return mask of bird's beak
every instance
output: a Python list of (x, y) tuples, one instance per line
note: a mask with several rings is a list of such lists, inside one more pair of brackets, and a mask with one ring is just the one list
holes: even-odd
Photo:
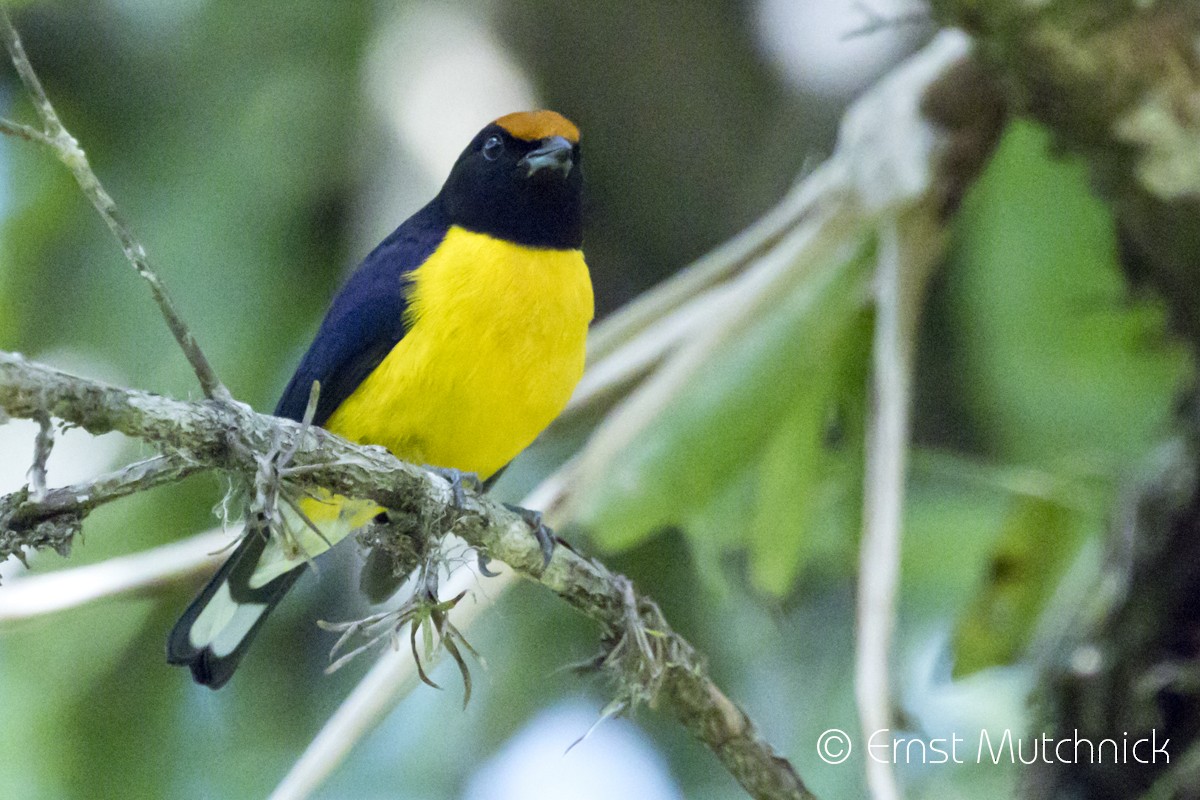
[(573, 146), (567, 139), (561, 136), (552, 136), (542, 140), (539, 147), (525, 155), (517, 164), (527, 169), (526, 178), (543, 170), (560, 171), (565, 178), (569, 174), (573, 166), (572, 154)]

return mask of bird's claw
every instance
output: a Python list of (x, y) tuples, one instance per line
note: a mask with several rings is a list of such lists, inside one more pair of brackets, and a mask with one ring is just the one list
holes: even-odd
[(464, 472), (456, 469), (430, 466), (428, 470), (449, 482), (452, 495), (452, 501), (455, 508), (460, 511), (465, 508), (466, 498), (464, 487), (468, 486), (475, 492), (482, 492), (483, 484), (474, 472)]
[(491, 572), (488, 566), (492, 560), (490, 558), (481, 552), (477, 552), (477, 569), (482, 576), (491, 578), (498, 577), (500, 573)]
[(549, 565), (555, 549), (555, 538), (552, 530), (544, 524), (541, 512), (516, 505), (504, 503), (504, 507), (520, 516), (532, 530), (533, 534), (538, 541), (543, 558), (543, 568)]

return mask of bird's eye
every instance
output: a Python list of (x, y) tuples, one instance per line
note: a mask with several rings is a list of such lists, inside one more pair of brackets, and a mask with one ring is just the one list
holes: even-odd
[(493, 135), (486, 140), (482, 148), (482, 153), (485, 159), (492, 161), (496, 160), (505, 148), (501, 137), (497, 135)]

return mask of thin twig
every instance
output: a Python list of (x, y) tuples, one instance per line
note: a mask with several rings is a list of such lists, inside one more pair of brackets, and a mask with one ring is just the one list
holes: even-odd
[(47, 488), (47, 463), (54, 445), (54, 431), (51, 419), (48, 415), (43, 414), (37, 418), (39, 429), (35, 439), (34, 455), (31, 466), (28, 472), (31, 492), (31, 500), (40, 501), (44, 499)]
[(101, 505), (161, 486), (176, 482), (207, 468), (201, 463), (171, 456), (156, 456), (132, 464), (81, 483), (47, 490), (41, 498), (32, 497), (19, 503), (14, 502), (15, 495), (0, 497), (0, 521), (6, 521), (10, 524), (33, 524), (62, 513), (88, 513)]
[(0, 32), (4, 37), (6, 46), (20, 79), (26, 90), (44, 127), (43, 133), (51, 141), (66, 132), (46, 94), (26, 54), (22, 43), (6, 11), (0, 11)]
[(16, 137), (44, 146), (53, 148), (54, 144), (44, 133), (30, 126), (0, 117), (0, 134)]
[[(890, 651), (894, 627), (912, 378), (917, 330), (926, 284), (946, 245), (948, 210), (983, 167), (1004, 125), (1004, 111), (992, 108), (988, 79), (963, 66), (970, 45), (960, 32), (942, 32), (924, 51), (890, 74), (871, 91), (881, 99), (877, 105), (855, 104), (843, 120), (839, 148), (857, 154), (851, 166), (859, 199), (877, 220), (876, 312), (872, 351), (873, 368), (863, 497), (864, 509), (858, 588), (855, 675), (856, 698), (864, 737), (892, 727)], [(895, 800), (901, 796), (892, 765), (881, 759), (866, 759), (868, 786), (873, 800)], [(923, 87), (918, 93), (905, 89), (914, 85)]]
[[(860, 553), (855, 674), (855, 686), (861, 726), (865, 737), (889, 728), (892, 714), (889, 661), (894, 628), (896, 594), (899, 574), (900, 520), (902, 514), (910, 377), (900, 340), (898, 285), (901, 268), (898, 235), (893, 226), (885, 225), (880, 237), (877, 301), (873, 348), (872, 409), (867, 445), (864, 491), (864, 529)], [(867, 781), (872, 800), (898, 800), (901, 796), (892, 765), (884, 759), (866, 759)]]
[(886, 30), (894, 30), (907, 26), (928, 26), (934, 22), (931, 12), (926, 8), (893, 14), (884, 14), (871, 7), (869, 3), (856, 1), (853, 5), (854, 9), (865, 17), (864, 25), (849, 31), (841, 36), (844, 41), (867, 36)]
[(146, 281), (165, 321), (190, 364), (206, 396), (220, 401), (232, 401), (231, 395), (218, 378), (187, 325), (183, 321), (156, 271), (150, 266), (145, 248), (133, 234), (111, 198), (91, 168), (85, 153), (75, 138), (65, 129), (44, 90), (25, 52), (21, 40), (6, 11), (0, 9), (0, 32), (13, 63), (43, 125), (41, 135), (26, 126), (8, 123), (5, 132), (48, 145), (72, 173), (80, 187), (120, 244), (126, 257), (139, 275)]

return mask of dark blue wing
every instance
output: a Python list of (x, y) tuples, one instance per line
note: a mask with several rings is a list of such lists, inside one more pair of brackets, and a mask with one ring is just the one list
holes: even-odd
[(322, 426), (337, 408), (380, 363), (405, 334), (406, 275), (427, 259), (443, 240), (449, 225), (438, 197), (408, 219), (367, 256), (335, 298), (313, 341), (287, 386), (275, 410), (277, 416), (301, 421), (307, 406), (313, 381), (320, 381), (321, 387), (314, 423)]

